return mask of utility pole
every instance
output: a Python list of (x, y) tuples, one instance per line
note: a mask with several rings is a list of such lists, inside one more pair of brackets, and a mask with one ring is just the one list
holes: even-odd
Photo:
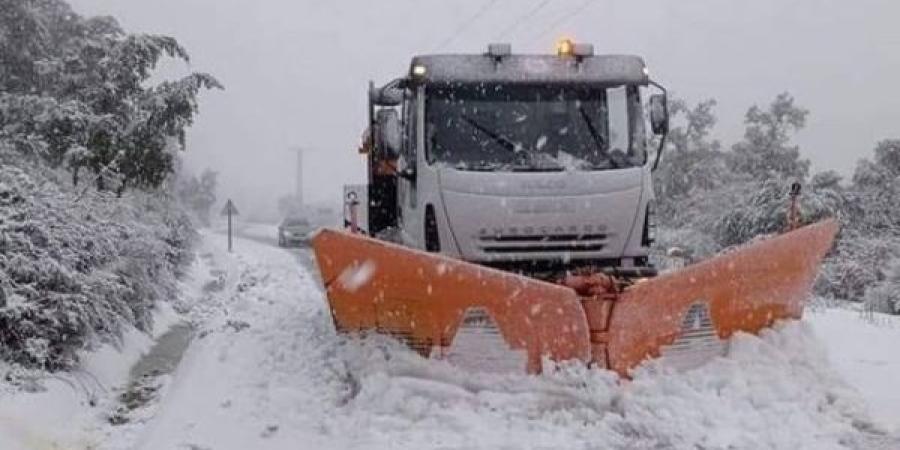
[(296, 174), (295, 197), (297, 201), (297, 207), (302, 209), (304, 205), (303, 172), (303, 157), (304, 149), (301, 147), (297, 147), (289, 150), (296, 153)]
[(232, 226), (233, 216), (240, 215), (236, 207), (231, 199), (228, 199), (221, 213), (223, 216), (227, 216), (228, 245), (228, 249), (229, 253), (233, 251), (233, 224)]

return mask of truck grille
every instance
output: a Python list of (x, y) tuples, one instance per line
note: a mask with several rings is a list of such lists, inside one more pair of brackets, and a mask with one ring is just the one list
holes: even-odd
[(518, 253), (568, 252), (572, 253), (585, 252), (595, 252), (604, 250), (608, 235), (602, 234), (558, 234), (556, 235), (499, 235), (483, 236), (479, 238), (479, 248), (486, 253), (503, 254)]

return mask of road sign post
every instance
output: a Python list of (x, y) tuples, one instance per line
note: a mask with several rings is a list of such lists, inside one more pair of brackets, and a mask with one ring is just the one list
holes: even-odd
[(228, 199), (222, 211), (222, 215), (227, 216), (228, 248), (228, 252), (233, 252), (233, 216), (239, 215), (238, 211), (231, 199)]

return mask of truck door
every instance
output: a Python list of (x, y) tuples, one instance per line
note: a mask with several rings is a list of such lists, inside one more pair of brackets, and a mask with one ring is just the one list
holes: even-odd
[(401, 225), (401, 235), (405, 245), (417, 248), (424, 248), (422, 209), (419, 200), (419, 176), (418, 157), (419, 101), (420, 97), (414, 89), (406, 95), (402, 107), (404, 132), (403, 147), (398, 163), (398, 206)]

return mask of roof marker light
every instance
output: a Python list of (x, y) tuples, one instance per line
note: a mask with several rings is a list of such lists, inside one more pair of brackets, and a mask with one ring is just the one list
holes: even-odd
[(427, 72), (427, 68), (423, 65), (414, 65), (412, 69), (412, 74), (415, 76), (420, 77), (425, 76)]
[(573, 41), (567, 38), (564, 38), (557, 42), (557, 52), (559, 56), (572, 56), (574, 53), (574, 49), (575, 45)]
[(488, 45), (487, 55), (497, 59), (503, 58), (511, 55), (511, 44), (507, 43), (493, 43)]

